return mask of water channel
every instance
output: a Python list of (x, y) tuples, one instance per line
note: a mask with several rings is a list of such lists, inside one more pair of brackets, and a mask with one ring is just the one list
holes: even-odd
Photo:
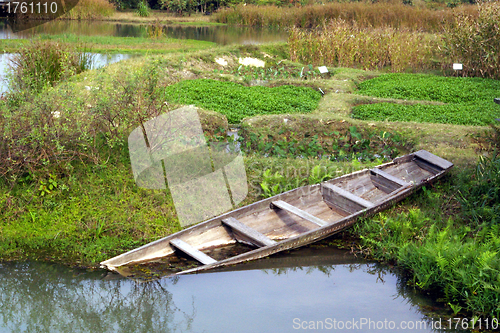
[(230, 271), (181, 276), (142, 283), (103, 271), (90, 272), (47, 263), (20, 263), (0, 265), (0, 332), (243, 332), (291, 332), (295, 331), (376, 332), (438, 332), (431, 327), (436, 319), (422, 313), (434, 307), (433, 301), (407, 287), (405, 282), (383, 265), (363, 261), (348, 252), (328, 247), (308, 247), (235, 267)]

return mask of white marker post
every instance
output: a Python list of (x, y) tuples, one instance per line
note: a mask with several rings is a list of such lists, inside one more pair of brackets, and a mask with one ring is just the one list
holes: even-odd
[(458, 71), (464, 70), (463, 69), (463, 64), (459, 63), (453, 63), (453, 69), (456, 73), (458, 77)]
[(326, 66), (322, 66), (318, 67), (318, 69), (320, 73), (320, 74), (324, 74), (329, 72)]

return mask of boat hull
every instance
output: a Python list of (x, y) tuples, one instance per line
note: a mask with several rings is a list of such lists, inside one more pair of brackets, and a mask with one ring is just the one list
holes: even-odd
[(101, 267), (114, 271), (121, 272), (120, 267), (138, 264), (174, 255), (179, 249), (174, 246), (176, 239), (188, 243), (193, 252), (186, 252), (196, 258), (195, 252), (200, 252), (211, 248), (224, 246), (240, 242), (252, 244), (251, 233), (239, 233), (232, 227), (228, 228), (228, 219), (233, 219), (268, 240), (267, 245), (253, 243), (259, 247), (241, 254), (218, 260), (208, 261), (205, 265), (175, 273), (180, 274), (200, 272), (266, 257), (276, 253), (310, 244), (338, 233), (353, 225), (358, 220), (372, 215), (384, 210), (407, 197), (425, 185), (433, 182), (445, 175), (451, 168), (453, 164), (425, 151), (420, 151), (397, 159), (371, 170), (366, 169), (336, 178), (321, 184), (300, 187), (284, 193), (265, 199), (216, 217), (101, 263)]

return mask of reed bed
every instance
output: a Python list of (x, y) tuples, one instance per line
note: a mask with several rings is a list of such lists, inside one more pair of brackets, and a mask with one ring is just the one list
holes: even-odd
[(79, 0), (77, 5), (67, 13), (61, 17), (62, 19), (77, 20), (93, 20), (111, 16), (115, 11), (115, 6), (106, 0)]
[(271, 26), (288, 27), (311, 28), (320, 26), (334, 19), (341, 19), (351, 23), (355, 21), (360, 28), (368, 28), (389, 27), (414, 31), (420, 31), (433, 32), (442, 31), (443, 23), (452, 21), (455, 13), (465, 13), (469, 15), (476, 15), (477, 11), (475, 6), (465, 5), (452, 9), (446, 9), (434, 10), (423, 7), (416, 7), (395, 3), (372, 3), (353, 2), (351, 3), (330, 3), (322, 5), (312, 5), (301, 7), (288, 7), (243, 5), (219, 10), (215, 16), (215, 20), (222, 23), (258, 26)]
[(409, 69), (416, 70), (428, 69), (439, 65), (433, 61), (434, 52), (438, 44), (438, 39), (425, 33), (419, 33), (389, 27), (373, 29), (362, 28), (356, 23), (351, 24), (342, 19), (335, 19), (312, 32), (297, 28), (291, 28), (288, 42), (291, 60), (316, 65), (328, 65), (340, 67), (348, 67), (361, 68), (366, 70), (383, 69), (389, 68), (393, 72), (401, 72)]

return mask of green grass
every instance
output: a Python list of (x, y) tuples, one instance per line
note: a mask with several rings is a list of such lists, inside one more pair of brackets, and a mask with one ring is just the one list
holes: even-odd
[(196, 80), (187, 80), (167, 87), (164, 92), (165, 98), (169, 101), (184, 104), (194, 104), (205, 109), (219, 112), (225, 115), (230, 123), (239, 123), (243, 118), (256, 115), (263, 114), (308, 113), (314, 110), (317, 106), (321, 97), (319, 92), (307, 87), (287, 86), (281, 86), (272, 88), (260, 86), (247, 87), (237, 83), (231, 82), (224, 82), (207, 79), (198, 79)]
[(135, 185), (131, 172), (130, 164), (113, 163), (105, 168), (93, 167), (76, 169), (74, 177), (55, 179), (56, 186), (49, 191), (39, 189), (43, 181), (19, 183), (12, 191), (5, 186), (0, 186), (0, 207), (3, 213), (0, 222), (0, 259), (44, 259), (49, 258), (88, 265), (93, 264), (169, 234), (180, 229), (171, 198), (165, 192), (140, 189)]
[[(64, 34), (60, 35), (40, 35), (37, 39), (44, 41), (48, 40), (66, 44), (71, 44), (77, 47), (84, 47), (85, 51), (89, 51), (99, 53), (133, 53), (154, 54), (175, 52), (188, 51), (192, 51), (214, 47), (216, 44), (211, 42), (185, 39), (161, 38), (156, 39), (141, 37), (124, 37), (102, 36), (89, 36), (69, 34)], [(30, 41), (13, 39), (2, 41), (1, 52), (16, 52), (22, 47), (26, 45)]]
[(380, 103), (356, 106), (352, 111), (352, 117), (365, 120), (394, 121), (406, 121), (455, 124), (460, 125), (487, 125), (493, 122), (495, 118), (500, 117), (500, 108), (492, 100), (500, 94), (500, 81), (488, 79), (476, 78), (447, 77), (419, 74), (388, 74), (360, 83), (359, 88), (359, 94), (384, 98), (390, 98), (404, 100), (417, 100), (447, 103), (443, 105), (429, 105), (419, 104), (409, 105), (389, 103)]
[(499, 317), (500, 311), (500, 230), (499, 220), (500, 198), (500, 184), (498, 180), (500, 167), (500, 155), (480, 159), (476, 167), (463, 170), (454, 170), (445, 183), (439, 183), (430, 190), (425, 188), (402, 205), (381, 213), (354, 226), (353, 231), (361, 238), (363, 250), (376, 259), (395, 262), (409, 273), (409, 283), (420, 289), (430, 291), (443, 302), (457, 312), (463, 310), (474, 315)]

